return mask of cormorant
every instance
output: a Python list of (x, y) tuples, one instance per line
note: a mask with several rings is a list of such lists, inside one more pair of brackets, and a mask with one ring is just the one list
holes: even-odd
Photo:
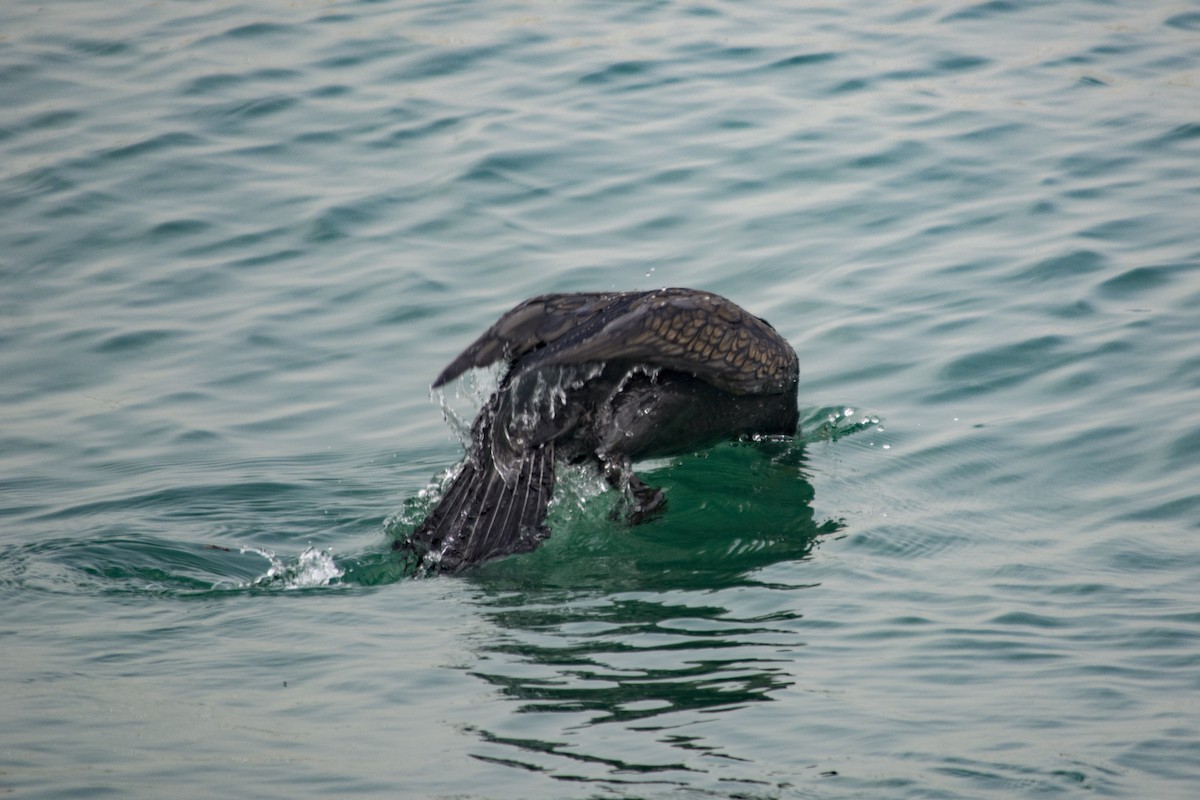
[(438, 389), (467, 371), (503, 359), (509, 365), (497, 389), (475, 418), (466, 460), (435, 507), (407, 539), (393, 545), (422, 555), (426, 564), (439, 571), (454, 572), (492, 558), (535, 549), (551, 532), (543, 523), (555, 484), (555, 462), (592, 463), (629, 500), (628, 520), (635, 523), (665, 507), (663, 492), (640, 481), (630, 468), (635, 460), (681, 454), (744, 435), (795, 435), (798, 423), (797, 391), (799, 368), (796, 353), (771, 325), (723, 297), (694, 289), (667, 288), (655, 291), (548, 294), (529, 299), (507, 312), (445, 368), (432, 385)]

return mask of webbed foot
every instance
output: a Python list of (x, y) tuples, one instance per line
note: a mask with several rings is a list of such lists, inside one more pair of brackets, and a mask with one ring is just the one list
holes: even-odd
[(615, 520), (623, 516), (626, 523), (632, 526), (646, 521), (662, 513), (666, 507), (666, 498), (662, 489), (646, 484), (631, 471), (628, 465), (606, 463), (604, 470), (606, 480), (614, 487), (622, 491), (625, 496), (624, 501), (615, 506), (609, 517)]
[(629, 525), (636, 525), (646, 521), (664, 512), (667, 504), (663, 490), (646, 484), (636, 477), (631, 475), (629, 483), (629, 489), (634, 501), (624, 517)]

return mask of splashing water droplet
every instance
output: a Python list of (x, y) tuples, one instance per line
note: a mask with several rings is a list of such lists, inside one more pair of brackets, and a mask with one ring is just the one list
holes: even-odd
[(343, 576), (344, 572), (335, 562), (330, 551), (322, 551), (310, 546), (302, 552), (295, 563), (290, 564), (286, 563), (272, 552), (261, 548), (245, 547), (241, 548), (241, 553), (253, 553), (261, 556), (270, 562), (270, 566), (264, 575), (243, 585), (247, 587), (267, 587), (278, 586), (285, 589), (309, 588), (329, 585)]

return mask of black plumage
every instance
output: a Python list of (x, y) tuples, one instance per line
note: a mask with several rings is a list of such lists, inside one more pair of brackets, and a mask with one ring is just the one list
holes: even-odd
[(641, 482), (632, 472), (633, 461), (695, 451), (719, 441), (747, 435), (794, 434), (798, 423), (797, 392), (799, 367), (795, 351), (768, 323), (718, 295), (690, 289), (672, 288), (643, 292), (549, 294), (526, 300), (504, 315), (446, 367), (433, 384), (436, 389), (470, 370), (503, 360), (509, 364), (499, 386), (474, 420), (466, 460), (433, 510), (408, 538), (395, 545), (422, 555), (429, 566), (451, 572), (498, 556), (532, 550), (550, 533), (543, 523), (554, 488), (555, 462), (592, 463), (629, 498), (628, 518), (634, 523), (664, 508), (663, 492)]

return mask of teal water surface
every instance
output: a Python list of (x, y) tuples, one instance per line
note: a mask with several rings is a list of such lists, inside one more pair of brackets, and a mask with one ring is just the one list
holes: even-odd
[[(1082, 2), (477, 2), (14, 2), (0, 12), (0, 790), (17, 797), (918, 798), (1045, 797), (1194, 798), (1200, 785), (1200, 4)], [(420, 519), (463, 452), (453, 422), (471, 416), (488, 375), (433, 396), (427, 387), (445, 363), (509, 306), (538, 292), (677, 286), (716, 290), (772, 322), (800, 354), (802, 435), (795, 442), (737, 443), (643, 467), (668, 494), (668, 514), (630, 530), (607, 518), (614, 497), (587, 474), (565, 471), (546, 547), (456, 577), (408, 578), (389, 547)]]

